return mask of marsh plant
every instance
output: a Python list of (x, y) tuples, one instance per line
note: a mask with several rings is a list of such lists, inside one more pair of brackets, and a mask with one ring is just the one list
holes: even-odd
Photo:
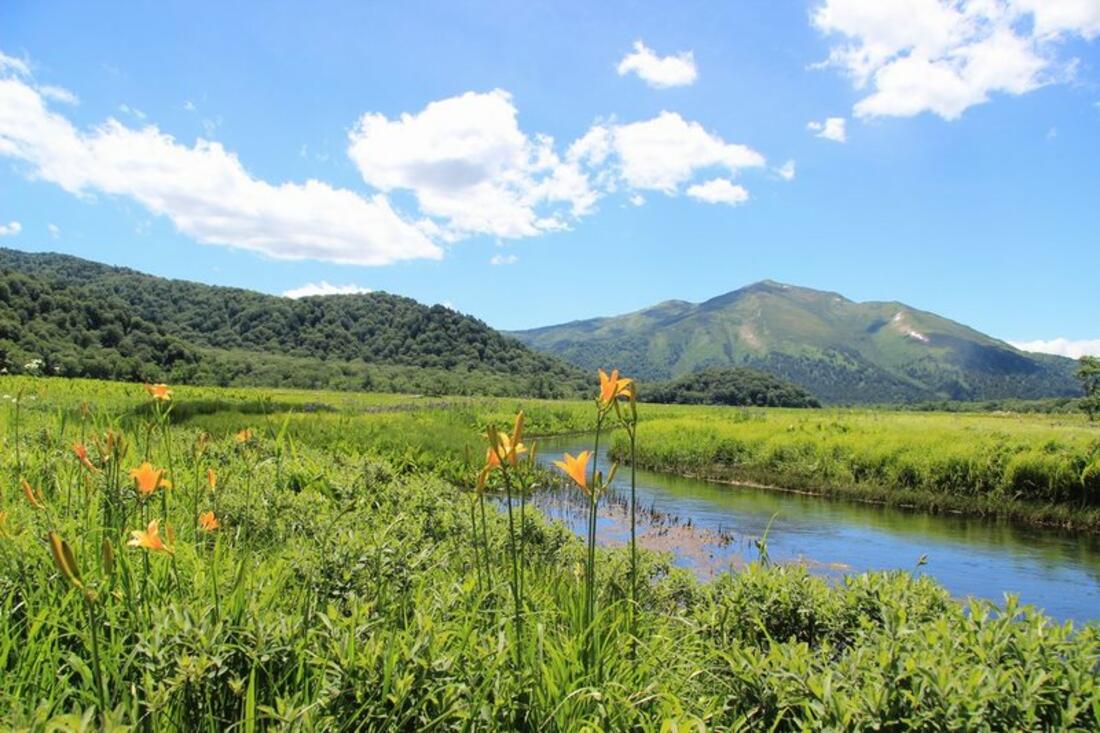
[[(902, 572), (855, 575), (831, 583), (799, 567), (757, 564), (702, 585), (664, 556), (637, 548), (598, 546), (595, 519), (611, 478), (596, 467), (595, 453), (614, 439), (625, 461), (637, 426), (639, 464), (665, 408), (648, 405), (639, 417), (630, 382), (611, 372), (593, 403), (526, 402), (481, 400), (417, 403), (392, 396), (136, 386), (27, 376), (0, 377), (4, 392), (21, 395), (0, 438), (0, 730), (61, 731), (451, 730), (455, 731), (954, 730), (1096, 730), (1100, 725), (1100, 640), (1095, 627), (1056, 623), (1029, 607), (958, 602), (932, 580)], [(552, 475), (535, 464), (532, 436), (596, 427), (599, 445), (559, 460), (567, 481), (585, 498), (589, 521), (581, 538), (531, 509), (527, 501)]]

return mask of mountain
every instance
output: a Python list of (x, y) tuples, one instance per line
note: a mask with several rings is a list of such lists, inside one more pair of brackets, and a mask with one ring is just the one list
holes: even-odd
[(906, 402), (935, 399), (976, 400), (1078, 395), (1081, 391), (1073, 375), (1074, 361), (1061, 357), (1028, 353), (951, 320), (896, 302), (854, 302), (840, 295), (766, 280), (696, 304), (674, 299), (627, 315), (585, 320), (512, 333), (524, 343), (589, 369), (612, 365), (643, 380), (666, 379), (711, 367), (747, 365), (793, 381), (829, 403)]
[(309, 297), (296, 300), (245, 290), (166, 279), (59, 254), (35, 254), (0, 248), (0, 366), (16, 373), (36, 359), (45, 373), (133, 380), (170, 380), (189, 383), (249, 384), (491, 394), (576, 395), (591, 379), (574, 366), (533, 350), (477, 320), (440, 306), (427, 307), (411, 299), (385, 293)]

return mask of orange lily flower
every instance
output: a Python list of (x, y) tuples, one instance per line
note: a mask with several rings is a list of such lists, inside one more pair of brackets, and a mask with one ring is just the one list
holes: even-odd
[(235, 438), (236, 442), (240, 444), (246, 443), (252, 440), (253, 436), (253, 431), (249, 428), (245, 428), (236, 433)]
[(575, 457), (567, 453), (564, 454), (563, 461), (554, 461), (555, 465), (575, 482), (581, 489), (587, 493), (589, 492), (587, 473), (587, 468), (590, 457), (589, 451), (583, 451)]
[(213, 511), (201, 512), (199, 518), (199, 524), (201, 529), (205, 532), (212, 532), (218, 529), (220, 525)]
[(524, 414), (521, 410), (516, 417), (511, 435), (494, 431), (490, 432), (490, 442), (493, 443), (495, 438), (495, 445), (491, 446), (490, 451), (491, 455), (487, 457), (487, 464), (495, 467), (500, 465), (501, 457), (510, 465), (515, 466), (519, 455), (527, 452), (527, 448), (522, 442), (522, 433), (524, 422)]
[(83, 443), (77, 442), (72, 443), (72, 450), (82, 465), (90, 472), (95, 473), (99, 471), (89, 460), (86, 446)]
[(599, 401), (602, 406), (608, 406), (617, 398), (621, 396), (631, 397), (633, 394), (633, 380), (628, 378), (621, 378), (617, 369), (613, 370), (610, 376), (602, 369), (599, 369), (600, 389), (600, 394)]
[[(161, 538), (159, 532), (159, 520), (155, 519), (150, 521), (145, 531), (135, 530), (131, 532), (131, 538), (127, 543), (129, 546), (172, 555), (174, 551), (170, 544), (166, 544)], [(171, 533), (169, 530), (168, 535), (169, 543), (171, 540)]]
[(171, 401), (172, 397), (172, 390), (165, 384), (162, 383), (158, 384), (145, 384), (144, 386), (149, 395), (156, 401), (165, 402)]
[(21, 487), (30, 504), (36, 509), (41, 510), (45, 510), (45, 506), (35, 492), (33, 488), (25, 478), (21, 478)]
[(138, 467), (130, 471), (130, 477), (134, 479), (136, 488), (141, 497), (145, 498), (151, 495), (159, 488), (171, 488), (170, 482), (164, 479), (164, 471), (161, 469), (155, 469), (150, 463), (146, 462)]
[(213, 468), (208, 468), (206, 474), (208, 486), (211, 491), (215, 491), (217, 484), (217, 475)]

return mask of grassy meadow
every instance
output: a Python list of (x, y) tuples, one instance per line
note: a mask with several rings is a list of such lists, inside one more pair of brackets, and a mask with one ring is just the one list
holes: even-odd
[[(646, 422), (637, 450), (637, 463), (647, 468), (719, 480), (749, 482), (938, 511), (955, 511), (1087, 530), (1100, 530), (1100, 427), (1077, 414), (948, 413), (834, 409), (819, 411), (773, 409), (736, 411), (697, 411), (660, 415)], [(626, 455), (626, 441), (618, 435), (612, 451), (619, 457)]]
[[(704, 584), (660, 554), (594, 546), (526, 506), (527, 494), (552, 479), (533, 464), (534, 436), (593, 430), (597, 416), (593, 403), (265, 390), (172, 387), (170, 395), (135, 384), (3, 376), (0, 530), (0, 729), (57, 731), (490, 730), (1094, 730), (1100, 727), (1100, 628), (1057, 624), (1028, 608), (957, 602), (932, 580), (900, 572), (856, 575), (832, 584), (799, 567), (759, 564)], [(1089, 513), (1096, 504), (1097, 431), (1072, 418), (766, 410), (639, 405), (637, 463), (680, 471), (838, 487), (903, 487), (903, 494), (1013, 496), (1027, 473), (1037, 489), (1018, 500)], [(568, 480), (597, 502), (602, 477), (573, 470)], [(610, 437), (618, 453), (630, 449), (627, 430)]]

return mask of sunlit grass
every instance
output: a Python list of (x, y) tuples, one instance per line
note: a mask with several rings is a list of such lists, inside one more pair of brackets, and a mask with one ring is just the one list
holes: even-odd
[[(704, 585), (652, 553), (604, 549), (544, 520), (525, 500), (552, 478), (531, 463), (538, 435), (631, 424), (625, 393), (597, 403), (461, 399), (204, 389), (172, 386), (169, 401), (136, 385), (0, 378), (0, 390), (21, 401), (5, 403), (0, 504), (0, 729), (69, 730), (529, 730), (944, 729), (1095, 729), (1100, 722), (1100, 642), (1095, 629), (1055, 624), (1028, 609), (959, 605), (932, 581), (902, 573), (859, 575), (833, 586), (799, 568), (755, 566)], [(638, 455), (663, 434), (663, 419), (696, 420), (700, 433), (758, 423), (769, 432), (803, 414), (638, 406)], [(1024, 441), (1089, 440), (1080, 424), (1047, 422), (1004, 428)], [(574, 455), (566, 478), (597, 500), (604, 479)], [(813, 419), (874, 421), (875, 414), (813, 413)], [(477, 477), (496, 455), (496, 464), (479, 488)]]

